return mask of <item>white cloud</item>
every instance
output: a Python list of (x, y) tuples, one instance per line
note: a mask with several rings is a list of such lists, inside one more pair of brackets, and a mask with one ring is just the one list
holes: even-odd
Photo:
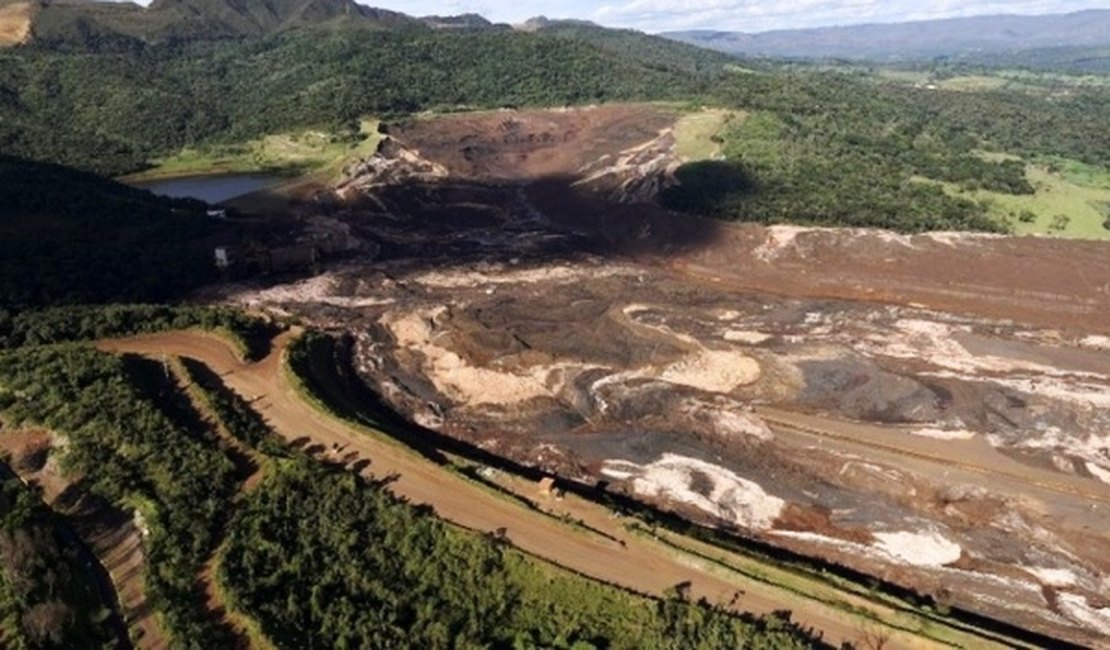
[(1073, 11), (1087, 8), (1108, 7), (1108, 3), (1086, 0), (942, 0), (930, 2), (907, 0), (629, 0), (615, 2), (608, 0), (594, 10), (588, 17), (604, 25), (636, 28), (650, 32), (685, 29), (707, 29), (750, 32), (872, 22), (889, 22), (1004, 13), (1035, 14)]
[[(363, 4), (402, 12), (414, 16), (477, 13), (497, 22), (518, 23), (540, 14), (552, 18), (588, 19), (609, 27), (627, 27), (649, 32), (689, 29), (706, 29), (750, 32), (872, 22), (897, 22), (938, 18), (1006, 13), (1023, 14), (1060, 13), (1090, 8), (1110, 8), (1110, 0), (734, 0), (359, 0)], [(149, 0), (136, 0), (141, 4), (148, 4)]]

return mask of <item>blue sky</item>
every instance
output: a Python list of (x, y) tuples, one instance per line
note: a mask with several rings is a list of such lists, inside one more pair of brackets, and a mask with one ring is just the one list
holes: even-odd
[(356, 0), (364, 4), (401, 11), (413, 15), (479, 13), (494, 21), (515, 23), (536, 15), (552, 17), (588, 19), (611, 27), (628, 27), (650, 32), (693, 28), (745, 31), (757, 31), (867, 22), (886, 22), (1001, 13), (1028, 14), (1057, 13), (1092, 8), (1110, 8), (1110, 1), (1068, 0), (628, 0)]

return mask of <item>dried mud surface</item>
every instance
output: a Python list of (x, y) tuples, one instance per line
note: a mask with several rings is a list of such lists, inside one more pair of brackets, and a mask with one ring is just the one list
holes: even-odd
[(366, 246), (316, 277), (267, 287), (229, 287), (225, 298), (303, 318), (356, 336), (356, 366), (362, 378), (400, 412), (421, 424), (571, 479), (602, 484), (704, 523), (846, 565), (934, 596), (937, 600), (1083, 645), (1101, 645), (1110, 637), (1110, 249), (1105, 243), (944, 233), (908, 237), (879, 231), (737, 226), (668, 213), (651, 202), (657, 190), (674, 182), (673, 113), (656, 107), (467, 114), (392, 125), (378, 155), (351, 167), (329, 203), (309, 208), (306, 217), (338, 220)]
[(0, 6), (0, 47), (10, 47), (23, 44), (29, 40), (32, 30), (32, 21), (36, 8), (32, 2), (15, 2)]

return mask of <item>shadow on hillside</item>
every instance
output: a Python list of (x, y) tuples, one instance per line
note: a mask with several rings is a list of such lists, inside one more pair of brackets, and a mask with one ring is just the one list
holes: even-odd
[[(718, 221), (669, 211), (652, 202), (624, 203), (613, 198), (621, 188), (586, 188), (575, 185), (576, 177), (548, 176), (523, 183), (453, 179), (431, 182), (412, 182), (381, 187), (342, 201), (328, 192), (290, 204), (288, 209), (306, 220), (305, 224), (325, 222), (346, 231), (362, 244), (357, 250), (336, 240), (347, 236), (323, 233), (309, 225), (299, 236), (301, 242), (320, 241), (312, 271), (338, 262), (394, 262), (390, 269), (403, 268), (404, 272), (443, 271), (475, 265), (519, 263), (540, 266), (568, 263), (588, 257), (625, 259), (638, 256), (669, 257), (712, 245), (726, 226)], [(276, 268), (270, 279), (278, 282), (289, 278)], [(263, 196), (258, 199), (264, 204), (272, 198)], [(292, 269), (302, 274), (307, 268)]]

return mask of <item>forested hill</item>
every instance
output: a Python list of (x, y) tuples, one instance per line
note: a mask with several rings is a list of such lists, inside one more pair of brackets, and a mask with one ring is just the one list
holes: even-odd
[(715, 31), (668, 32), (663, 35), (680, 41), (737, 55), (802, 58), (835, 58), (889, 60), (1006, 52), (1044, 48), (1110, 45), (1110, 9), (1051, 15), (1031, 16), (1000, 15), (888, 24), (872, 24), (750, 33)]
[(579, 21), (559, 21), (535, 20), (533, 30), (540, 34), (588, 43), (615, 54), (632, 59), (646, 66), (663, 70), (680, 70), (692, 73), (714, 73), (739, 63), (735, 57), (721, 52), (631, 30), (610, 29)]
[[(144, 46), (134, 50), (74, 53), (33, 46), (0, 51), (0, 152), (60, 163), (111, 175), (141, 169), (150, 159), (188, 145), (216, 140), (235, 141), (297, 127), (339, 128), (369, 114), (383, 116), (429, 109), (455, 110), (461, 107), (555, 106), (625, 100), (656, 100), (692, 97), (711, 89), (727, 58), (711, 53), (700, 61), (689, 56), (689, 46), (650, 40), (651, 55), (629, 51), (632, 34), (612, 43), (598, 43), (568, 35), (490, 30), (434, 30), (423, 27), (398, 30), (317, 32), (296, 30), (259, 38)], [(668, 65), (667, 47), (683, 53)]]
[(206, 217), (204, 204), (191, 201), (164, 199), (84, 172), (0, 155), (0, 322), (7, 311), (49, 305), (100, 302), (132, 302), (169, 300), (215, 277), (209, 241), (221, 231), (221, 224)]

